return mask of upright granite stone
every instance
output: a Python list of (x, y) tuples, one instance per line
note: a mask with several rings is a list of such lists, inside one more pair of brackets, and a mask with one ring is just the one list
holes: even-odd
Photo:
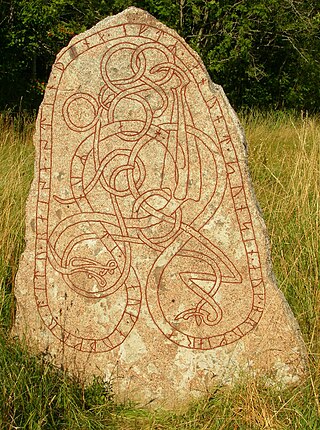
[(248, 174), (245, 140), (241, 127), (221, 88), (212, 83), (200, 59), (176, 33), (142, 10), (130, 8), (118, 15), (108, 18), (86, 32), (75, 37), (56, 59), (39, 113), (35, 137), (36, 153), (35, 175), (27, 205), (26, 249), (21, 260), (15, 292), (17, 300), (16, 334), (25, 335), (35, 350), (49, 352), (53, 361), (84, 377), (98, 374), (111, 381), (117, 397), (168, 408), (176, 408), (199, 396), (204, 396), (216, 384), (230, 382), (243, 373), (262, 374), (274, 381), (285, 383), (298, 381), (304, 371), (304, 346), (294, 317), (273, 279), (265, 227), (254, 196)]

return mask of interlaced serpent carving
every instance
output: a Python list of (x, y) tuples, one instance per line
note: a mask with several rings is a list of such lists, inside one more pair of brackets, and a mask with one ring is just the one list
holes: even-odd
[[(176, 53), (177, 45), (161, 43), (161, 32), (154, 38), (142, 37), (147, 30), (146, 26), (135, 24), (140, 34), (129, 36), (125, 24), (122, 28), (124, 35), (101, 53), (100, 68), (101, 84), (97, 95), (79, 90), (66, 97), (62, 105), (61, 113), (66, 127), (82, 137), (70, 160), (69, 196), (44, 192), (50, 189), (51, 165), (45, 162), (52, 153), (51, 141), (47, 137), (53, 125), (43, 113), (41, 125), (41, 146), (36, 250), (35, 291), (39, 312), (47, 327), (65, 344), (83, 351), (105, 352), (117, 347), (126, 339), (138, 320), (143, 297), (154, 323), (166, 338), (178, 345), (193, 349), (212, 349), (240, 339), (258, 323), (263, 310), (264, 296), (260, 264), (251, 221), (245, 201), (244, 189), (236, 157), (226, 159), (225, 152), (233, 150), (230, 136), (224, 135), (219, 143), (197, 126), (197, 119), (190, 105), (190, 92), (200, 88), (192, 73)], [(219, 327), (224, 319), (224, 309), (218, 298), (223, 285), (242, 284), (243, 280), (233, 261), (233, 252), (219, 249), (201, 230), (217, 211), (230, 189), (242, 237), (249, 230), (251, 234), (249, 247), (244, 246), (248, 260), (251, 308), (240, 324), (221, 331)], [(123, 311), (112, 324), (106, 324), (105, 335), (85, 337), (65, 329), (51, 311), (47, 296), (47, 271), (54, 271), (72, 292), (93, 302), (103, 299), (112, 300), (115, 294), (123, 295)], [(138, 251), (141, 258), (146, 251), (153, 258), (145, 285), (141, 285), (140, 277), (134, 263)], [(50, 202), (73, 211), (50, 229), (48, 223)], [(187, 291), (189, 299), (184, 303), (177, 303), (169, 287)], [(97, 258), (89, 249), (90, 243), (99, 244), (103, 258)], [(66, 67), (62, 59), (56, 63), (56, 72), (62, 76)], [(221, 114), (215, 119), (218, 138), (224, 120)], [(47, 105), (52, 119), (54, 111), (54, 100), (51, 105), (47, 95)], [(97, 207), (97, 200), (105, 202), (105, 207)], [(260, 276), (251, 276), (250, 270), (258, 271)], [(208, 112), (215, 102), (211, 100), (208, 104)], [(81, 55), (72, 47), (73, 56)], [(250, 265), (250, 253), (256, 263)], [(241, 212), (246, 214), (241, 224)], [(43, 222), (46, 227), (41, 234)], [(57, 95), (58, 85), (53, 90)], [(100, 45), (104, 37), (100, 34)]]

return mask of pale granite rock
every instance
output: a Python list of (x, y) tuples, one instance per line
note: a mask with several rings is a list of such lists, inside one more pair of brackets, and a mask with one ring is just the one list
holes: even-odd
[(176, 33), (142, 10), (130, 8), (122, 13), (104, 20), (88, 31), (75, 37), (56, 59), (39, 113), (35, 138), (36, 152), (35, 176), (27, 204), (27, 245), (21, 261), (16, 283), (17, 313), (15, 331), (21, 336), (25, 333), (34, 351), (48, 351), (54, 363), (61, 364), (85, 378), (97, 373), (111, 381), (118, 399), (174, 409), (208, 393), (216, 384), (233, 382), (240, 374), (261, 374), (278, 383), (297, 382), (304, 373), (305, 349), (297, 324), (281, 292), (277, 289), (272, 275), (266, 230), (253, 193), (248, 173), (244, 133), (220, 86), (212, 83), (200, 59)]

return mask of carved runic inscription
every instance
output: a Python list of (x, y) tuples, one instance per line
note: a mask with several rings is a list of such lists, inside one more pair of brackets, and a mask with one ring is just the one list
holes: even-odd
[[(79, 38), (57, 58), (40, 112), (40, 145), (36, 223), (34, 291), (38, 311), (46, 327), (65, 345), (86, 352), (108, 352), (120, 346), (139, 322), (144, 307), (154, 331), (160, 331), (165, 342), (196, 350), (210, 350), (237, 341), (255, 328), (264, 310), (265, 296), (260, 257), (238, 158), (221, 103), (214, 95), (205, 71), (195, 55), (180, 39), (154, 26), (134, 21), (100, 30), (88, 37)], [(97, 311), (101, 316), (98, 323), (94, 316)], [(76, 323), (68, 323), (69, 314)]]

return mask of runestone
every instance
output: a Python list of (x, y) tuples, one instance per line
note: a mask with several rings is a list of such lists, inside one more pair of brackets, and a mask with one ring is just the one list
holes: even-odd
[(35, 351), (47, 351), (54, 363), (84, 378), (99, 375), (111, 382), (116, 398), (167, 408), (177, 408), (193, 399), (207, 395), (215, 384), (230, 383), (242, 375), (262, 374), (271, 380), (284, 384), (298, 382), (304, 373), (305, 350), (298, 326), (282, 294), (277, 288), (273, 278), (265, 226), (253, 193), (248, 173), (245, 139), (242, 129), (220, 86), (212, 83), (199, 57), (179, 35), (139, 8), (129, 8), (120, 14), (104, 20), (88, 31), (73, 38), (68, 46), (60, 52), (54, 64), (38, 116), (35, 138), (36, 151), (35, 174), (27, 204), (26, 225), (26, 249), (21, 260), (16, 282), (17, 316), (14, 330), (21, 336), (25, 335)]

